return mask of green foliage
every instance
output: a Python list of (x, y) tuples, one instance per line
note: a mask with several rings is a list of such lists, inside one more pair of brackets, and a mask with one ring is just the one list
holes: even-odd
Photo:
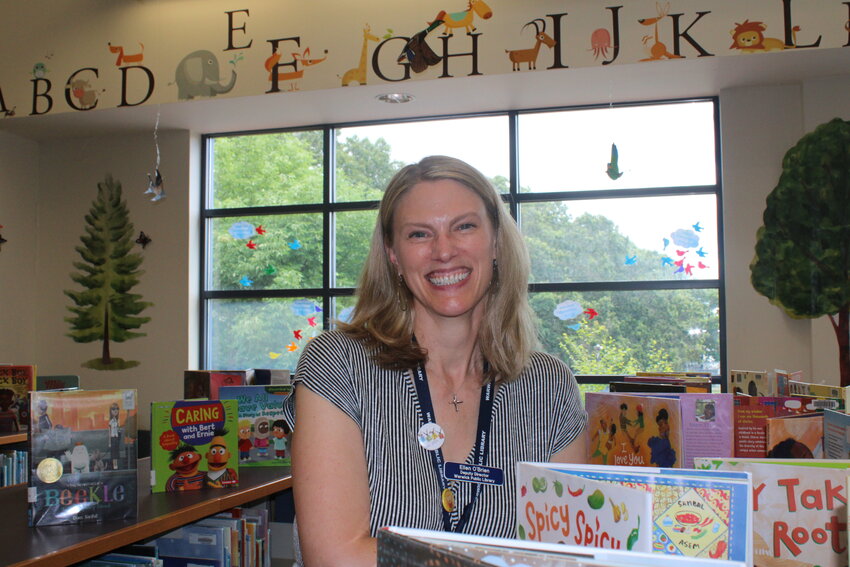
[(74, 247), (83, 260), (72, 263), (79, 272), (71, 273), (71, 279), (82, 286), (83, 290), (64, 290), (65, 294), (72, 299), (75, 305), (67, 308), (75, 315), (64, 318), (71, 326), (71, 332), (66, 334), (75, 341), (83, 343), (102, 340), (104, 344), (103, 364), (108, 364), (110, 360), (108, 347), (109, 341), (121, 342), (147, 334), (133, 330), (148, 322), (151, 318), (138, 316), (144, 309), (153, 303), (141, 301), (141, 295), (128, 292), (139, 283), (139, 277), (143, 272), (139, 268), (143, 260), (142, 254), (132, 253), (134, 227), (129, 221), (129, 214), (122, 196), (120, 183), (107, 176), (104, 182), (98, 184), (98, 194), (85, 218), (86, 223), (85, 234), (79, 238), (83, 245)]
[(758, 229), (755, 257), (750, 266), (752, 284), (757, 291), (794, 318), (814, 318), (846, 311), (850, 305), (850, 203), (850, 122), (836, 118), (804, 136), (784, 155), (782, 172), (778, 184), (767, 197), (762, 227)]
[(595, 320), (581, 326), (575, 333), (562, 335), (560, 346), (567, 355), (567, 362), (575, 373), (591, 375), (622, 374), (633, 374), (639, 371), (652, 371), (663, 372), (676, 370), (671, 362), (669, 353), (659, 345), (655, 339), (650, 339), (638, 349), (619, 341), (610, 335), (604, 324)]

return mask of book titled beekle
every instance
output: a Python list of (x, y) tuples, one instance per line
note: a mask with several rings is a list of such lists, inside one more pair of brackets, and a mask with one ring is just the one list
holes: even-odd
[(135, 389), (73, 390), (35, 391), (31, 393), (32, 408), (29, 434), (30, 470), (28, 485), (28, 523), (32, 526), (105, 522), (135, 518), (137, 514), (137, 393)]
[(178, 401), (152, 402), (151, 408), (151, 492), (196, 490), (207, 488), (221, 488), (238, 486), (237, 433), (237, 400), (176, 400)]

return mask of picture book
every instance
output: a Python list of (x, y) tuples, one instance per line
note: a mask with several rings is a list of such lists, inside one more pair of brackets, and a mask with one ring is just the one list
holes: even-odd
[(778, 395), (778, 386), (775, 380), (771, 380), (767, 371), (758, 371), (730, 370), (729, 379), (727, 385), (727, 392), (735, 394), (742, 394), (750, 396), (774, 396)]
[(734, 456), (733, 395), (725, 393), (685, 393), (677, 396), (680, 402), (681, 424), (683, 435), (683, 468), (694, 468), (694, 457), (729, 457)]
[[(752, 548), (748, 535), (752, 527), (752, 485), (749, 473), (734, 473), (688, 469), (666, 469), (651, 467), (631, 467), (546, 463), (541, 465), (564, 475), (576, 476), (648, 493), (652, 498), (652, 552), (691, 557), (738, 560), (751, 564)], [(561, 481), (573, 488), (576, 482), (563, 475)], [(522, 511), (518, 510), (520, 523), (524, 518)], [(603, 526), (612, 524), (609, 519)]]
[(237, 425), (237, 400), (179, 400), (151, 403), (151, 492), (165, 492), (238, 486)]
[(824, 410), (823, 416), (824, 438), (824, 448), (825, 458), (830, 459), (850, 459), (850, 417), (847, 413), (831, 410)]
[(78, 375), (36, 375), (35, 390), (76, 389), (80, 387), (80, 380)]
[(846, 567), (848, 563), (847, 546), (847, 492), (846, 483), (850, 460), (809, 459), (697, 459), (697, 466), (702, 468), (751, 472), (753, 485), (753, 525), (754, 565), (761, 567), (809, 567), (813, 565), (824, 567)]
[(658, 382), (630, 381), (625, 380), (621, 381), (612, 381), (608, 383), (608, 392), (628, 393), (633, 392), (650, 393), (654, 392), (661, 393), (683, 393), (687, 391), (687, 386), (683, 383), (679, 383), (670, 381)]
[(712, 377), (710, 372), (636, 372), (634, 377), (630, 376), (624, 377), (624, 381), (654, 381), (669, 380), (686, 386), (686, 392), (691, 393), (712, 392)]
[(219, 388), (223, 386), (237, 386), (249, 384), (249, 372), (245, 370), (184, 370), (184, 391), (183, 398), (188, 399), (218, 399)]
[(811, 458), (818, 459), (823, 458), (824, 454), (823, 446), (824, 420), (822, 411), (817, 413), (801, 414), (767, 418), (767, 456), (773, 458)]
[(677, 399), (623, 393), (601, 392), (588, 392), (585, 397), (585, 407), (589, 417), (587, 433), (588, 437), (588, 462), (592, 464), (642, 466), (682, 467), (682, 445), (681, 416)]
[(293, 385), (248, 385), (246, 386), (222, 386), (219, 391), (219, 399), (229, 399), (238, 401), (238, 449), (240, 466), (250, 467), (257, 466), (289, 466), (291, 462), (288, 446), (291, 432), (291, 428), (284, 416), (283, 405), (291, 394)]
[(65, 390), (35, 391), (31, 393), (32, 410), (29, 437), (30, 467), (28, 497), (30, 526), (116, 521), (137, 517), (137, 393), (135, 389), (110, 390)]
[(517, 534), (519, 539), (555, 543), (566, 543), (600, 548), (632, 550), (648, 552), (652, 550), (651, 527), (653, 523), (651, 493), (623, 485), (594, 480), (560, 471), (557, 464), (521, 462), (517, 466)]
[(823, 384), (811, 383), (795, 380), (787, 380), (787, 389), (788, 395), (795, 396), (799, 395), (810, 396), (814, 396), (828, 398), (844, 398), (845, 394), (845, 388)]
[(733, 397), (734, 415), (734, 456), (741, 458), (765, 458), (768, 452), (767, 439), (767, 419), (771, 417), (807, 413), (814, 411), (806, 406), (804, 401), (796, 397), (780, 396), (756, 397), (736, 395)]
[(484, 565), (538, 567), (743, 567), (746, 563), (736, 561), (675, 556), (633, 551), (604, 549), (565, 544), (557, 544), (505, 538), (498, 538), (455, 533), (389, 526), (380, 530), (377, 536), (377, 567), (419, 567), (425, 565), (434, 565), (460, 567), (475, 567)]
[(31, 365), (0, 365), (0, 433), (12, 433), (26, 431), (29, 426), (29, 413), (28, 392), (33, 390), (36, 372), (36, 367)]

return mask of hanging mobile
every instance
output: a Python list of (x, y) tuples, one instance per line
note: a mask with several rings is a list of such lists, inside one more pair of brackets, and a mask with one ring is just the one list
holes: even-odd
[(151, 194), (155, 195), (150, 200), (154, 202), (162, 200), (166, 196), (162, 177), (159, 169), (160, 163), (160, 152), (157, 135), (160, 116), (159, 110), (158, 111), (153, 135), (155, 144), (156, 154), (155, 176), (152, 178), (149, 172), (147, 175), (148, 179), (148, 187), (145, 192), (145, 194)]

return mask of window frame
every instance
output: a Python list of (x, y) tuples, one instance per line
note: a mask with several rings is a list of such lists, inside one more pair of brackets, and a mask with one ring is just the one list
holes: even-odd
[[(521, 228), (521, 204), (561, 201), (600, 200), (615, 198), (714, 195), (716, 200), (718, 275), (717, 279), (568, 282), (548, 283), (529, 283), (529, 292), (606, 292), (660, 290), (716, 289), (718, 293), (718, 340), (720, 374), (712, 378), (725, 392), (725, 381), (721, 378), (727, 374), (726, 339), (725, 261), (723, 236), (721, 154), (719, 108), (719, 96), (672, 99), (549, 107), (527, 109), (349, 122), (271, 129), (207, 134), (201, 135), (201, 185), (199, 279), (199, 350), (197, 359), (201, 369), (209, 367), (208, 344), (208, 300), (223, 299), (246, 299), (322, 297), (322, 329), (329, 327), (332, 302), (335, 298), (355, 295), (355, 287), (338, 287), (330, 285), (335, 272), (336, 242), (333, 219), (338, 212), (376, 210), (379, 204), (377, 200), (334, 202), (335, 163), (335, 131), (342, 128), (493, 116), (505, 116), (508, 122), (509, 158), (509, 191), (501, 196)], [(525, 114), (686, 103), (690, 102), (711, 102), (713, 106), (715, 165), (715, 185), (543, 192), (521, 192), (518, 185), (519, 173), (518, 121)], [(209, 269), (207, 263), (212, 218), (289, 214), (321, 213), (323, 231), (322, 288), (207, 290)], [(322, 203), (211, 209), (209, 184), (212, 177), (211, 146), (216, 138), (250, 135), (321, 130), (324, 139)], [(578, 383), (603, 384), (618, 379), (619, 375), (577, 375)]]

